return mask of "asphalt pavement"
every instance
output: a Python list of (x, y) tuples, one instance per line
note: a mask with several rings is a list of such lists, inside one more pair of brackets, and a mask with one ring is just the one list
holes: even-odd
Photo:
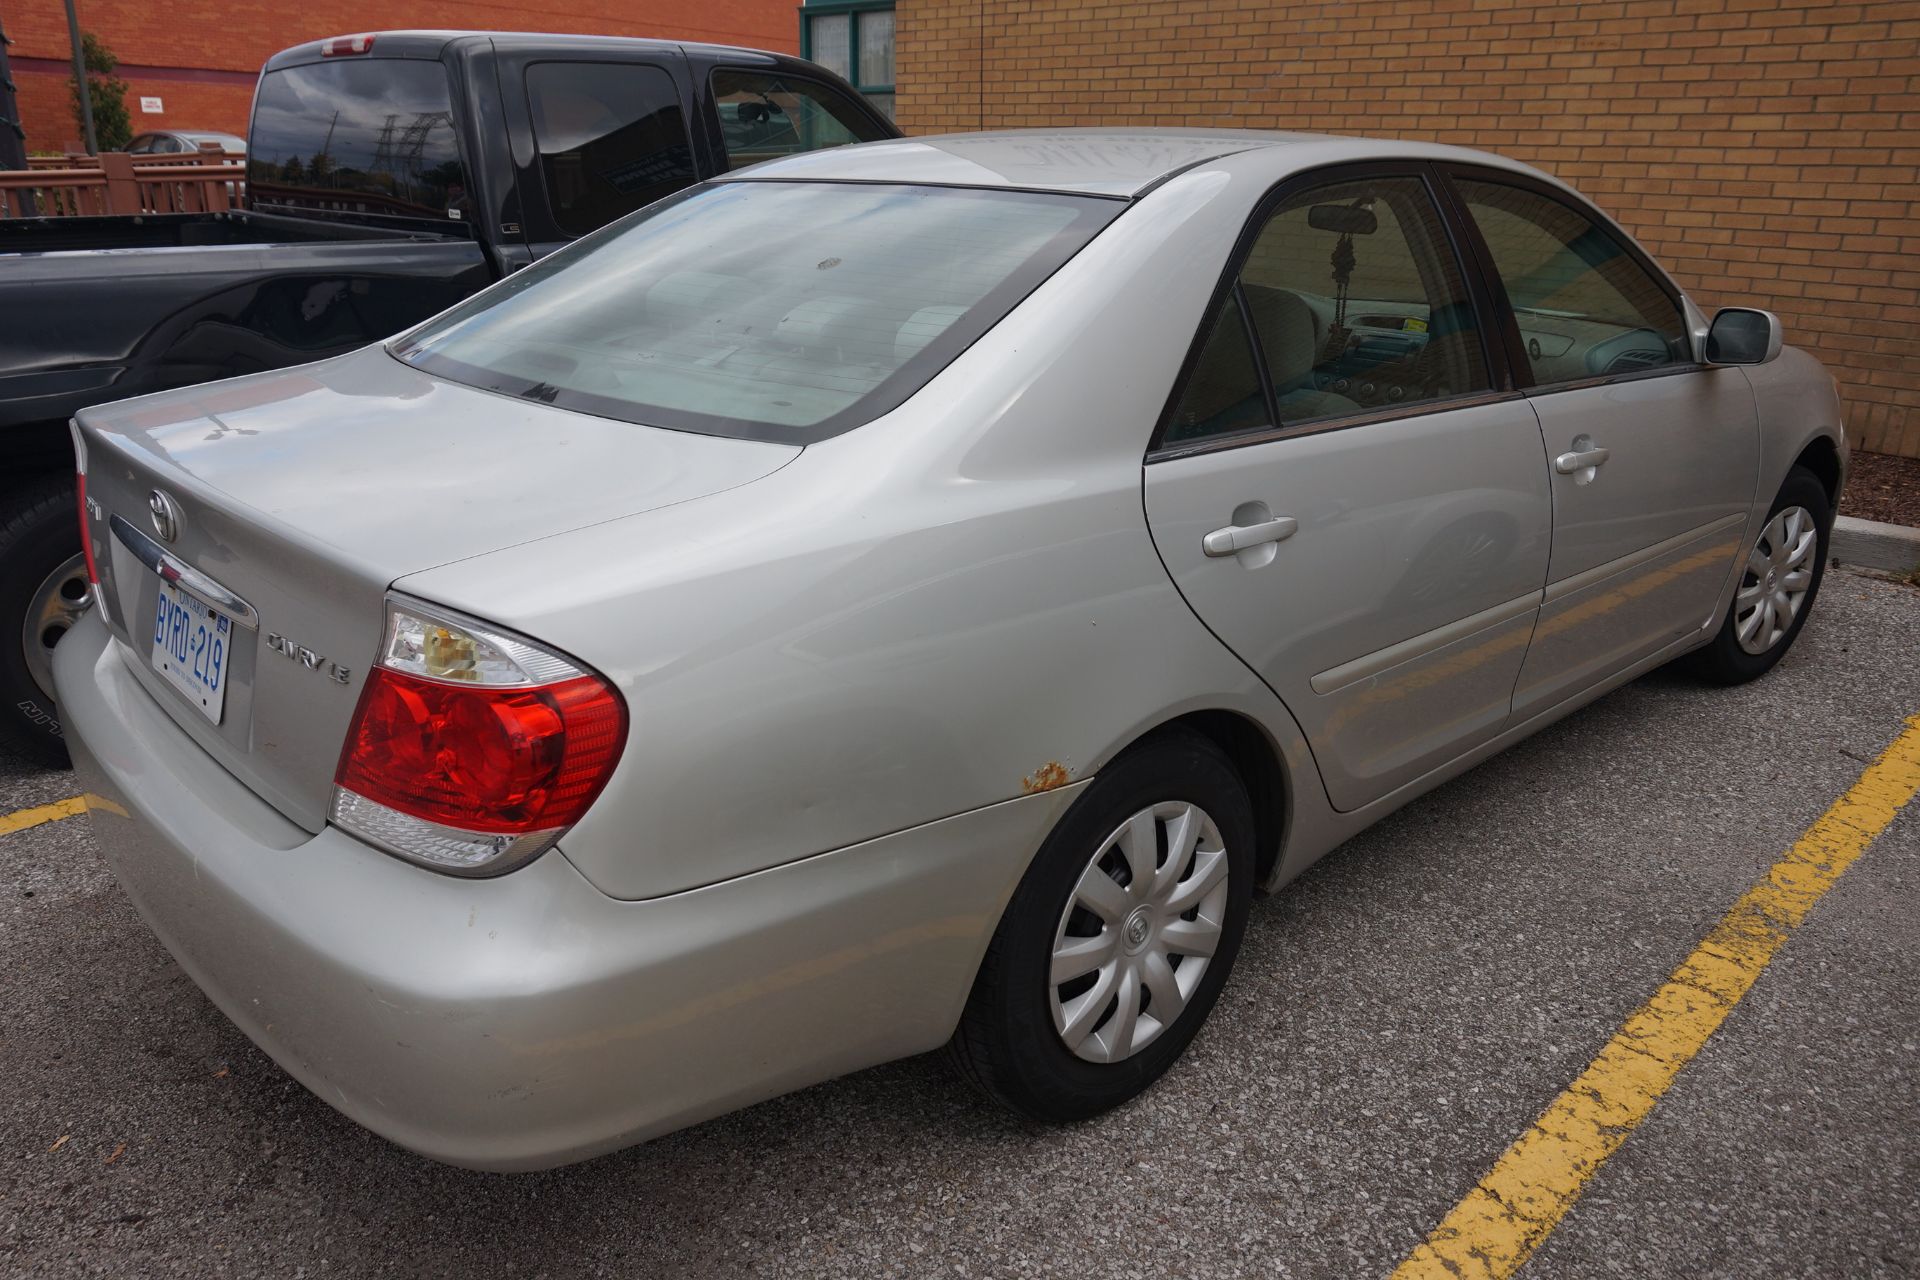
[[(1730, 691), (1655, 672), (1442, 788), (1337, 851), (1283, 893), (1257, 904), (1232, 982), (1188, 1056), (1146, 1097), (1073, 1128), (1033, 1127), (975, 1098), (936, 1055), (866, 1071), (586, 1164), (538, 1175), (481, 1175), (425, 1162), (356, 1127), (296, 1084), (215, 1011), (145, 929), (98, 860), (81, 816), (0, 835), (0, 1275), (193, 1276), (1383, 1276), (1424, 1239), (1741, 896), (1920, 711), (1920, 589), (1835, 572), (1794, 652), (1765, 680)], [(1920, 803), (1904, 812), (1815, 908), (1646, 1121), (1602, 1168), (1522, 1273), (1530, 1277), (1920, 1276)], [(72, 779), (0, 759), (0, 816), (72, 796)]]

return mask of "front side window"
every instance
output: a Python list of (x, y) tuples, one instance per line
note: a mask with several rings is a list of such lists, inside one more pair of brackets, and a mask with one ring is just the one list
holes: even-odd
[[(1404, 175), (1349, 180), (1313, 187), (1286, 198), (1263, 222), (1163, 434), (1166, 444), (1259, 428), (1270, 418), (1283, 427), (1381, 409), (1413, 406), (1492, 388), (1482, 338), (1459, 262), (1450, 247), (1437, 207), (1422, 180)], [(1246, 389), (1255, 367), (1234, 351), (1236, 335), (1263, 363), (1273, 395), (1272, 410), (1255, 413), (1246, 403)]]
[(271, 71), (262, 76), (256, 93), (247, 175), (250, 202), (256, 205), (433, 219), (467, 216), (468, 186), (461, 161), (446, 69), (440, 63), (396, 58), (367, 58), (310, 64)]
[(555, 253), (393, 344), (395, 355), (450, 380), (619, 420), (762, 440), (805, 444), (848, 429), (896, 407), (996, 322), (1124, 208), (1122, 202), (1061, 195), (894, 185), (734, 181), (697, 187)]
[(623, 215), (692, 184), (698, 177), (677, 90), (670, 75), (661, 68), (642, 65), (543, 63), (528, 68), (526, 80), (542, 174), (556, 226), (571, 237), (586, 234)]
[(728, 169), (737, 169), (762, 161), (808, 151), (885, 138), (890, 136), (842, 93), (820, 83), (778, 74), (720, 69), (713, 74), (712, 87), (721, 126)]
[(1535, 383), (1554, 383), (1690, 362), (1692, 358), (1682, 311), (1664, 286), (1631, 256), (1623, 244), (1594, 219), (1561, 200), (1531, 190), (1495, 182), (1456, 179), (1461, 197), (1480, 231), (1514, 312)]

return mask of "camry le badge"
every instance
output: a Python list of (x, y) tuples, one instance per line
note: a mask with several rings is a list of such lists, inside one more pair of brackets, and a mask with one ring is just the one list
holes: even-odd
[(277, 633), (267, 633), (266, 642), (270, 650), (298, 663), (308, 670), (321, 672), (337, 683), (348, 684), (351, 680), (351, 669), (329, 661), (308, 647), (298, 644)]

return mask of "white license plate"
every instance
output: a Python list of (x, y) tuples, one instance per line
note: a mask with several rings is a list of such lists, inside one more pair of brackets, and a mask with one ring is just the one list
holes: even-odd
[(217, 724), (221, 721), (232, 634), (232, 621), (186, 590), (163, 580), (159, 584), (158, 601), (155, 613), (151, 659), (156, 670), (187, 697), (210, 721)]

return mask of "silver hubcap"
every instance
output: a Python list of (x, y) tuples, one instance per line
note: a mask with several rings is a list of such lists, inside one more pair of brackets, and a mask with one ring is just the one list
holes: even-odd
[(1767, 652), (1787, 633), (1801, 610), (1812, 581), (1819, 536), (1817, 524), (1809, 510), (1796, 506), (1783, 509), (1768, 522), (1750, 553), (1734, 602), (1735, 635), (1743, 650), (1755, 655)]
[(1065, 1045), (1080, 1058), (1097, 1063), (1117, 1062), (1140, 1052), (1176, 1020), (1197, 988), (1218, 945), (1228, 903), (1229, 863), (1218, 829), (1203, 809), (1184, 802), (1166, 802), (1138, 811), (1101, 844), (1086, 867), (1060, 920), (1052, 953), (1049, 987), (1054, 1024)]
[(92, 603), (91, 586), (87, 575), (84, 555), (76, 554), (61, 565), (40, 584), (29, 602), (23, 625), (21, 638), (27, 667), (36, 685), (50, 701), (54, 696), (51, 664), (53, 648)]

